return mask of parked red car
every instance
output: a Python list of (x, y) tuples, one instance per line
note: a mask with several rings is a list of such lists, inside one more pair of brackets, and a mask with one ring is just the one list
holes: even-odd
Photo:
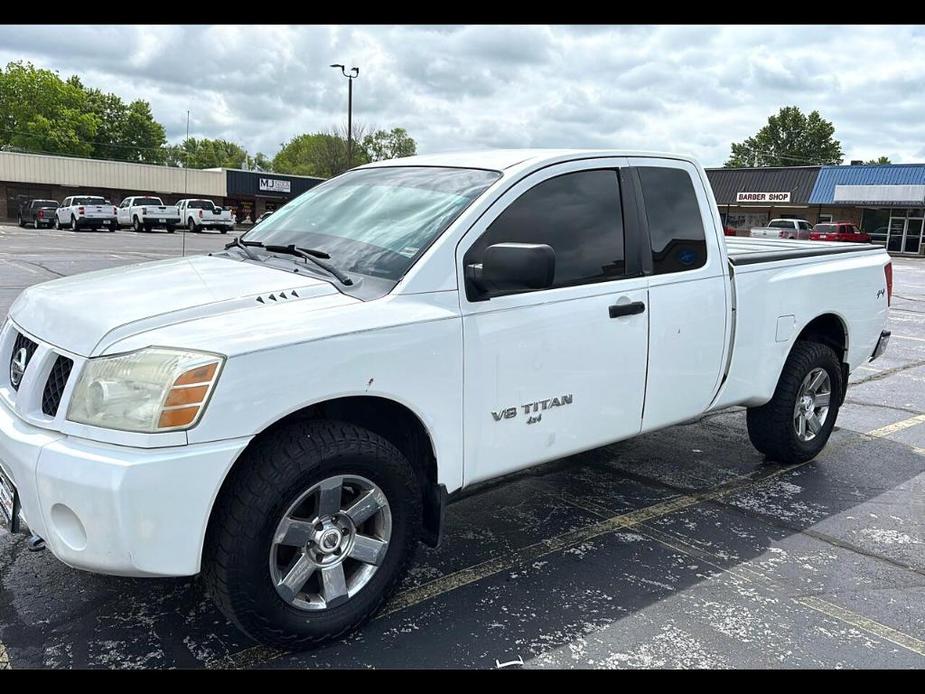
[(724, 225), (724, 235), (727, 236), (736, 236), (737, 234), (735, 229), (727, 225)]
[(829, 223), (817, 223), (813, 228), (809, 236), (809, 240), (866, 243), (870, 243), (871, 239), (867, 233), (861, 232), (852, 222), (831, 222)]

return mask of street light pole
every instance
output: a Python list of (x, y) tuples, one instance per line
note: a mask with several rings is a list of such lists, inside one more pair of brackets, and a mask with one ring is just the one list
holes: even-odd
[(359, 70), (358, 67), (352, 67), (349, 74), (343, 64), (333, 64), (329, 67), (336, 68), (340, 68), (343, 74), (348, 80), (348, 124), (347, 145), (348, 157), (347, 168), (349, 169), (352, 165), (352, 97), (352, 82), (358, 75)]

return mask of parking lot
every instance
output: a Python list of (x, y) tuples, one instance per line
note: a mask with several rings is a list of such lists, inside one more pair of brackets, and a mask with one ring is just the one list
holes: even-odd
[[(470, 494), (449, 507), (446, 538), (440, 549), (423, 549), (399, 593), (371, 623), (348, 638), (311, 652), (284, 653), (253, 645), (222, 618), (195, 578), (146, 580), (93, 575), (68, 568), (47, 552), (30, 552), (24, 538), (0, 531), (0, 668), (427, 667), (528, 668), (767, 667), (925, 667), (925, 260), (895, 258), (890, 347), (882, 358), (856, 371), (831, 442), (815, 461), (787, 468), (766, 463), (747, 441), (744, 410), (735, 407), (683, 425), (528, 470)], [(234, 235), (32, 230), (0, 225), (0, 311), (4, 314), (23, 287), (84, 271), (176, 256), (220, 249)]]

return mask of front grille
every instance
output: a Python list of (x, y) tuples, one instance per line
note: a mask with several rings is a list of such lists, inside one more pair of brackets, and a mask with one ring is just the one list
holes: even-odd
[(11, 384), (14, 390), (18, 390), (22, 377), (21, 373), (18, 379), (12, 378), (14, 360), (16, 361), (21, 350), (25, 349), (26, 353), (23, 368), (25, 370), (37, 348), (37, 344), (27, 337), (18, 333), (14, 344), (9, 364), (11, 377)]
[(63, 356), (58, 356), (52, 369), (43, 392), (42, 403), (42, 410), (44, 414), (54, 417), (57, 413), (61, 400), (64, 389), (73, 366), (73, 360)]

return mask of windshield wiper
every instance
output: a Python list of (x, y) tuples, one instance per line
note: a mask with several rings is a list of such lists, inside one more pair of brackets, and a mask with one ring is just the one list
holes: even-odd
[(252, 260), (260, 260), (259, 256), (255, 255), (247, 246), (263, 247), (262, 242), (248, 241), (242, 242), (238, 236), (234, 240), (223, 247), (227, 250), (233, 247), (241, 249), (248, 258)]
[(265, 246), (261, 245), (267, 251), (292, 255), (300, 257), (307, 261), (310, 261), (319, 267), (331, 274), (343, 284), (348, 286), (353, 284), (353, 280), (341, 271), (332, 265), (321, 260), (320, 258), (329, 258), (330, 256), (323, 252), (310, 249), (302, 249), (297, 247), (293, 244), (285, 245), (267, 245)]

